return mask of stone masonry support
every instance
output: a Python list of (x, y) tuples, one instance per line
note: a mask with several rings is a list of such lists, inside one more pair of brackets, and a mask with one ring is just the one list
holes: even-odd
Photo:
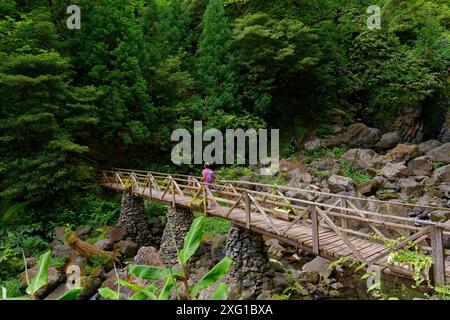
[(180, 207), (176, 207), (173, 209), (168, 207), (168, 220), (165, 227), (162, 238), (159, 253), (161, 257), (165, 264), (170, 265), (175, 265), (178, 261), (177, 252), (174, 246), (174, 238), (178, 249), (179, 247), (180, 251), (184, 244), (184, 240), (187, 233), (188, 232), (194, 218), (193, 212), (189, 209)]
[(129, 192), (124, 191), (122, 195), (121, 210), (118, 225), (122, 226), (125, 230), (129, 238), (134, 242), (140, 246), (152, 245), (152, 237), (148, 220), (145, 210), (144, 201), (142, 197), (135, 196)]
[(232, 225), (229, 232), (227, 246), (227, 254), (234, 262), (234, 263), (228, 274), (228, 283), (232, 286), (238, 286), (238, 290), (246, 295), (255, 297), (260, 294), (263, 290), (270, 289), (271, 283), (269, 260), (267, 253), (267, 249), (261, 235), (239, 226)]

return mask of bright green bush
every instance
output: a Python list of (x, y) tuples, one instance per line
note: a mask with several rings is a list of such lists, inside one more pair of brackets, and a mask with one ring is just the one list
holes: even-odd
[(350, 161), (342, 161), (340, 165), (341, 170), (343, 175), (350, 178), (358, 185), (359, 185), (368, 181), (371, 179), (371, 176), (356, 166)]

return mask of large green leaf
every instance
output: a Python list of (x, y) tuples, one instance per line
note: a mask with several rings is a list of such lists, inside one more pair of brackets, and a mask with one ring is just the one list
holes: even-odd
[(148, 298), (148, 297), (145, 293), (141, 292), (137, 292), (131, 296), (128, 300), (147, 300)]
[(119, 300), (120, 296), (120, 293), (111, 289), (107, 287), (103, 288), (98, 289), (98, 291), (101, 296), (102, 297), (106, 299), (115, 300)]
[(84, 288), (74, 288), (72, 289), (71, 289), (62, 295), (58, 298), (56, 299), (59, 300), (73, 300), (77, 297), (79, 296), (83, 289)]
[(164, 285), (158, 297), (158, 300), (168, 300), (170, 297), (170, 292), (171, 288), (175, 285), (175, 281), (170, 275), (166, 280)]
[(221, 278), (227, 273), (233, 262), (227, 255), (222, 260), (215, 265), (209, 272), (205, 274), (191, 290), (191, 294), (194, 294), (209, 287)]
[(167, 278), (170, 274), (170, 270), (166, 268), (158, 267), (154, 266), (136, 265), (129, 265), (128, 268), (128, 273), (142, 279), (153, 280), (163, 280)]
[(179, 255), (179, 261), (181, 264), (185, 264), (196, 251), (200, 245), (201, 239), (203, 233), (204, 221), (205, 220), (204, 216), (200, 216), (194, 220), (186, 236), (184, 241), (184, 245)]
[(213, 294), (211, 295), (210, 300), (226, 300), (226, 299), (228, 295), (228, 289), (225, 283), (220, 283), (219, 285)]
[(35, 276), (32, 282), (27, 289), (27, 293), (31, 295), (36, 293), (37, 291), (48, 283), (48, 269), (51, 259), (51, 251), (47, 251), (46, 253), (42, 254), (39, 261), (38, 272)]

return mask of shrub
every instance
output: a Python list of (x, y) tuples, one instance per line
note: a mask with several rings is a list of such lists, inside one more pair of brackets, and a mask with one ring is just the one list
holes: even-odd
[(253, 172), (250, 168), (242, 166), (230, 166), (228, 167), (223, 167), (218, 170), (216, 175), (218, 179), (227, 180), (238, 180), (240, 177), (245, 176), (254, 176)]
[(358, 185), (359, 185), (368, 181), (371, 179), (371, 176), (369, 175), (364, 171), (360, 169), (356, 166), (350, 161), (342, 161), (340, 165), (341, 170), (343, 175), (350, 178)]
[(25, 292), (23, 288), (22, 287), (21, 281), (18, 277), (14, 277), (7, 280), (1, 281), (0, 282), (0, 288), (4, 287), (7, 291), (7, 295), (10, 297), (17, 297), (23, 295)]

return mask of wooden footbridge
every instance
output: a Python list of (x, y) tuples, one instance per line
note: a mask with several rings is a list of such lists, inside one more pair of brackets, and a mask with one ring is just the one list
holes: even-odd
[(297, 247), (330, 260), (335, 260), (343, 257), (373, 266), (378, 266), (386, 275), (414, 279), (413, 267), (407, 264), (393, 263), (390, 258), (392, 252), (406, 250), (414, 246), (433, 262), (429, 272), (436, 287), (450, 282), (450, 250), (444, 249), (444, 237), (450, 237), (450, 224), (410, 219), (407, 212), (419, 209), (428, 211), (439, 210), (450, 211), (450, 209), (399, 203), (331, 194), (313, 190), (293, 188), (242, 181), (216, 181), (214, 185), (205, 186), (198, 177), (176, 174), (168, 174), (145, 171), (122, 169), (101, 172), (100, 180), (103, 186), (118, 191), (131, 190), (135, 195), (175, 206), (179, 206), (202, 212), (207, 216), (213, 216), (226, 219), (237, 225)]

